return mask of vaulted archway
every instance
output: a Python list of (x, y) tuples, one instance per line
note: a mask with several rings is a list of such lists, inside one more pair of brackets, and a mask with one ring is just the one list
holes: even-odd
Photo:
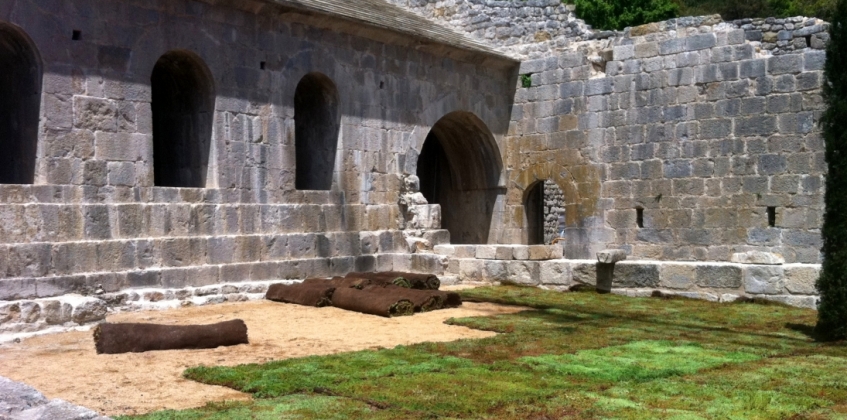
[(424, 143), (418, 159), (417, 174), (421, 183), (421, 191), (430, 204), (441, 204), (442, 227), (450, 232), (452, 244), (488, 244), (492, 218), (497, 196), (500, 192), (498, 185), (502, 168), (502, 161), (498, 147), (492, 134), (483, 121), (470, 112), (456, 111), (444, 116), (433, 126)]

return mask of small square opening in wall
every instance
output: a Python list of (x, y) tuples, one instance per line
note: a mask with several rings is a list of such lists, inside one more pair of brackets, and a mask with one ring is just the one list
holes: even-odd
[(73, 30), (72, 33), (72, 40), (76, 41), (81, 40), (81, 31), (79, 30)]
[(265, 61), (261, 61), (260, 64), (260, 69), (262, 70), (266, 70), (266, 63)]
[(768, 226), (771, 227), (775, 227), (776, 217), (776, 207), (771, 206), (767, 207)]
[(636, 208), (636, 224), (638, 228), (642, 228), (644, 227), (643, 218), (643, 208)]

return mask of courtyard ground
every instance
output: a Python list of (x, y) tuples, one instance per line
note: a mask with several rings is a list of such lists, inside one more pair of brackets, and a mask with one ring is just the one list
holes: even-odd
[(493, 336), (494, 332), (444, 324), (450, 317), (486, 316), (519, 311), (523, 308), (484, 303), (470, 303), (458, 308), (390, 319), (356, 313), (330, 307), (314, 308), (263, 301), (182, 308), (166, 311), (131, 312), (112, 315), (106, 319), (110, 322), (146, 322), (170, 324), (205, 324), (236, 318), (242, 318), (247, 324), (250, 344), (206, 350), (165, 351), (114, 355), (96, 355), (91, 331), (78, 331), (34, 337), (21, 342), (0, 345), (0, 375), (31, 385), (50, 398), (60, 398), (110, 416), (145, 413), (156, 410), (198, 407), (213, 401), (249, 401), (252, 395), (229, 388), (204, 384), (182, 378), (182, 373), (187, 368), (200, 365), (227, 366), (317, 355), (323, 355), (367, 349), (373, 350), (429, 341), (451, 341), (469, 338), (483, 338)]
[[(530, 288), (498, 287), (462, 291), (466, 298), (500, 304), (532, 307), (530, 311), (449, 319), (447, 323), (501, 334), (448, 342), (430, 342), (392, 348), (281, 360), (266, 363), (223, 367), (204, 366), (187, 369), (184, 377), (203, 383), (223, 386), (253, 395), (253, 400), (210, 404), (200, 409), (154, 412), (138, 419), (418, 419), (441, 418), (539, 419), (573, 418), (674, 419), (830, 419), (847, 418), (847, 346), (843, 343), (817, 343), (811, 335), (816, 316), (814, 311), (762, 303), (721, 304), (683, 299), (635, 298), (589, 293), (557, 293)], [(346, 335), (365, 334), (351, 321)]]

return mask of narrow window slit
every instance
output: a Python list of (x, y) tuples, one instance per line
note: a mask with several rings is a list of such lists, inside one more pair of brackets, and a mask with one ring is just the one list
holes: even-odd
[(260, 69), (262, 70), (266, 70), (266, 63), (267, 62), (263, 61), (261, 62), (260, 63)]
[(77, 41), (81, 39), (81, 31), (79, 30), (73, 30), (72, 33), (72, 40)]
[(643, 218), (643, 208), (636, 208), (636, 223), (638, 228), (642, 228), (644, 227)]
[(771, 227), (775, 227), (776, 217), (776, 207), (770, 206), (768, 208), (767, 206), (768, 226)]

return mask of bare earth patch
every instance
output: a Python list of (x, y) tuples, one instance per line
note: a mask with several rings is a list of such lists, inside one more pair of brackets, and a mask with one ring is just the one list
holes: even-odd
[(0, 375), (29, 384), (45, 394), (49, 398), (60, 398), (92, 409), (106, 415), (139, 414), (162, 409), (183, 409), (201, 406), (210, 401), (235, 400), (249, 400), (251, 396), (228, 388), (206, 385), (183, 379), (181, 375), (185, 368), (200, 365), (234, 365), (265, 362), (280, 359), (391, 347), (429, 341), (436, 342), (489, 337), (494, 333), (443, 324), (446, 319), (453, 317), (487, 316), (521, 311), (525, 308), (484, 303), (465, 303), (462, 307), (391, 319), (345, 311), (335, 308), (314, 308), (263, 301), (176, 309), (158, 312), (153, 311), (116, 314), (106, 318), (110, 322), (149, 322), (167, 324), (205, 324), (236, 318), (243, 319), (247, 323), (250, 344), (207, 350), (184, 350), (112, 355), (96, 355), (91, 331), (71, 332), (34, 337), (17, 344), (0, 345)]

